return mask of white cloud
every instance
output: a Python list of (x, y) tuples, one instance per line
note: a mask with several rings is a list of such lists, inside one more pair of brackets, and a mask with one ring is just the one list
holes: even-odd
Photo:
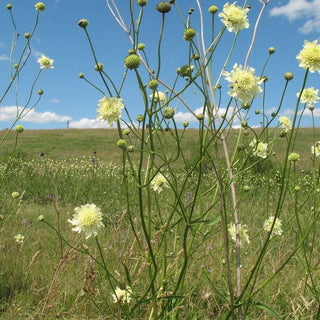
[(6, 54), (2, 54), (1, 56), (0, 54), (0, 61), (9, 61), (10, 60), (8, 56)]
[[(50, 111), (40, 112), (35, 111), (35, 109), (30, 109), (32, 110), (25, 110), (25, 112), (23, 112), (23, 117), (21, 121), (33, 123), (41, 123), (59, 122), (63, 122), (70, 121), (72, 118), (68, 116), (58, 114)], [(0, 107), (0, 121), (11, 121), (15, 119), (17, 115), (17, 113), (21, 113), (23, 109), (22, 107), (8, 106), (3, 106), (5, 107)]]
[(55, 98), (54, 98), (49, 101), (49, 102), (53, 104), (57, 104), (61, 102), (59, 99)]
[[(93, 128), (110, 128), (107, 121), (103, 121), (96, 119), (83, 118), (77, 121), (70, 121), (69, 123), (69, 127), (72, 128)], [(113, 127), (115, 127), (114, 125)]]
[(304, 0), (290, 0), (287, 4), (272, 8), (270, 11), (270, 16), (283, 16), (287, 18), (291, 21), (298, 19), (307, 19), (303, 26), (299, 28), (299, 32), (306, 34), (312, 32), (320, 32), (320, 0), (310, 0), (312, 1)]

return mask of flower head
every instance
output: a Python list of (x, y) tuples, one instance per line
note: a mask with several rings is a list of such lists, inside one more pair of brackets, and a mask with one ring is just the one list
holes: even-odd
[(67, 220), (74, 226), (75, 226), (72, 230), (79, 233), (84, 232), (86, 236), (86, 240), (92, 236), (96, 236), (99, 228), (104, 227), (102, 220), (102, 213), (100, 209), (94, 204), (87, 204), (81, 206), (74, 209), (75, 213), (72, 220)]
[(39, 2), (35, 4), (35, 7), (37, 11), (44, 11), (45, 9), (45, 4), (43, 2)]
[[(309, 108), (311, 106), (315, 103), (320, 99), (318, 95), (319, 90), (314, 89), (314, 87), (309, 87), (311, 88), (307, 88), (303, 89), (300, 100), (301, 102), (306, 104)], [(300, 92), (298, 92), (297, 95), (298, 98), (300, 96)]]
[(286, 133), (290, 130), (292, 129), (292, 125), (291, 121), (288, 117), (284, 116), (280, 116), (279, 121), (281, 125), (281, 126), (284, 130)]
[[(248, 226), (239, 224), (239, 228), (240, 232), (239, 231), (240, 239), (240, 244), (246, 242), (248, 245), (250, 242), (249, 238), (248, 233), (247, 227)], [(229, 226), (228, 230), (230, 234), (233, 241), (236, 242), (236, 227), (234, 223), (231, 223)]]
[(152, 95), (148, 96), (156, 102), (164, 102), (166, 101), (166, 97), (165, 93), (164, 93), (160, 91), (155, 91)]
[(119, 302), (122, 304), (129, 304), (132, 298), (132, 289), (128, 286), (126, 286), (125, 289), (122, 289), (118, 287), (115, 288), (115, 293), (113, 294), (112, 295), (114, 302), (115, 303)]
[(153, 189), (155, 191), (159, 193), (161, 192), (164, 187), (168, 187), (168, 183), (165, 177), (160, 173), (158, 173), (153, 179), (151, 182), (151, 186)]
[(246, 104), (256, 96), (263, 91), (260, 86), (262, 80), (255, 76), (254, 73), (255, 70), (252, 68), (248, 68), (244, 70), (242, 66), (235, 63), (231, 72), (224, 72), (225, 79), (230, 82), (230, 86), (231, 90), (227, 93), (231, 96), (241, 100), (244, 105)]
[(258, 156), (262, 158), (266, 158), (267, 156), (268, 149), (268, 145), (267, 143), (259, 142), (258, 143), (256, 139), (253, 139), (251, 143), (249, 144), (253, 149), (253, 155)]
[(122, 111), (121, 113), (121, 111), (124, 107), (123, 100), (119, 98), (109, 97), (106, 96), (99, 100), (97, 112), (98, 112), (98, 119), (104, 120), (108, 120), (109, 126), (111, 126), (113, 122), (121, 118)]
[[(274, 235), (281, 235), (282, 233), (282, 223), (280, 219), (273, 217), (275, 216), (270, 216), (264, 223), (263, 227), (266, 232), (270, 232), (273, 224), (274, 224), (270, 238)], [(275, 223), (274, 221), (275, 219)]]
[(249, 10), (248, 8), (243, 8), (239, 6), (236, 6), (234, 2), (233, 4), (226, 3), (223, 8), (223, 10), (219, 15), (222, 19), (223, 24), (226, 26), (229, 32), (236, 32), (236, 33), (242, 30), (242, 29), (246, 29), (249, 28), (249, 24), (247, 16), (247, 14)]
[(308, 42), (310, 41), (306, 40), (304, 42), (303, 48), (296, 57), (297, 58), (299, 62), (299, 66), (303, 69), (309, 69), (312, 73), (316, 71), (320, 72), (320, 45), (318, 44), (318, 40), (312, 41), (314, 42)]
[(16, 243), (21, 244), (25, 243), (24, 242), (24, 238), (25, 238), (22, 234), (18, 234), (14, 237), (16, 242)]
[(314, 144), (316, 145), (311, 146), (312, 155), (313, 154), (314, 154), (316, 158), (320, 158), (320, 141), (318, 141)]
[(49, 58), (42, 54), (40, 58), (39, 57), (37, 61), (40, 65), (40, 69), (52, 69), (54, 68), (53, 65), (54, 60)]

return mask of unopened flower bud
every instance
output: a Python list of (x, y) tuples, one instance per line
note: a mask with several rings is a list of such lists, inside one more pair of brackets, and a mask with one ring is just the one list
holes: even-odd
[(183, 123), (183, 127), (186, 128), (189, 126), (189, 122), (188, 121), (184, 121)]
[(125, 135), (129, 135), (131, 131), (129, 128), (127, 128), (123, 130), (123, 134)]
[(148, 0), (138, 0), (137, 2), (139, 6), (143, 7), (144, 6), (148, 3)]
[(196, 115), (197, 119), (200, 121), (202, 121), (204, 118), (204, 114), (202, 113), (200, 113)]
[(38, 221), (43, 222), (45, 219), (44, 215), (40, 215), (38, 218)]
[(20, 193), (15, 191), (14, 193), (13, 191), (11, 195), (13, 199), (18, 199), (20, 197)]
[(126, 145), (126, 141), (123, 139), (119, 139), (116, 144), (117, 144), (118, 147), (122, 148)]
[(200, 55), (198, 54), (194, 54), (193, 57), (195, 60), (199, 60), (200, 59)]
[(44, 93), (42, 89), (39, 89), (38, 91), (38, 95), (40, 95), (40, 96), (44, 94), (42, 93)]
[(208, 10), (210, 12), (208, 13), (214, 14), (218, 12), (218, 7), (215, 6), (215, 5), (211, 5), (213, 6), (210, 6)]
[(274, 53), (276, 52), (274, 51), (276, 51), (274, 47), (269, 47), (268, 51), (270, 55)]
[(140, 115), (137, 116), (136, 119), (138, 122), (143, 122), (144, 120), (144, 116), (140, 114)]
[(144, 43), (140, 43), (137, 45), (137, 49), (140, 50), (144, 50), (145, 48), (145, 44)]
[(313, 111), (315, 107), (314, 105), (311, 105), (307, 108), (311, 111)]
[(294, 189), (297, 193), (298, 192), (301, 190), (301, 187), (299, 186), (295, 186)]
[(250, 108), (251, 104), (249, 102), (245, 102), (247, 103), (244, 103), (241, 105), (242, 109), (247, 110)]
[(26, 39), (30, 39), (31, 38), (31, 34), (29, 33), (25, 33), (24, 36)]
[(88, 25), (88, 20), (86, 19), (81, 19), (80, 21), (79, 19), (78, 26), (80, 26), (82, 28), (86, 28)]
[(256, 109), (255, 112), (255, 114), (258, 114), (256, 115), (260, 114), (260, 110), (258, 109)]
[(14, 68), (17, 69), (19, 68), (19, 64), (14, 64)]
[(45, 9), (45, 4), (43, 2), (39, 2), (35, 4), (35, 6), (36, 10), (40, 12), (40, 11), (44, 11)]
[(95, 65), (95, 68), (94, 66), (95, 71), (103, 71), (103, 64), (99, 62)]
[(246, 185), (244, 187), (243, 185), (243, 190), (247, 192), (251, 190), (250, 186)]
[(153, 79), (149, 81), (148, 86), (150, 89), (155, 90), (158, 86), (158, 81), (157, 79)]
[(173, 108), (168, 106), (169, 107), (165, 107), (163, 110), (162, 114), (164, 118), (169, 119), (173, 118), (173, 117), (175, 113), (174, 109)]
[(83, 79), (85, 77), (84, 73), (79, 73), (79, 78)]
[(12, 8), (12, 4), (7, 4), (6, 8), (9, 10), (13, 9)]
[(21, 125), (17, 125), (15, 128), (16, 132), (18, 133), (22, 133), (24, 131), (24, 127)]
[(293, 79), (294, 78), (294, 74), (291, 72), (286, 72), (284, 75), (285, 80), (289, 81)]
[(132, 153), (133, 151), (134, 153), (134, 146), (130, 145), (127, 147), (128, 152)]
[(130, 54), (125, 58), (124, 63), (125, 67), (131, 70), (133, 69), (137, 69), (139, 67), (141, 60), (139, 56), (135, 54)]
[(184, 32), (183, 39), (187, 41), (191, 41), (194, 37), (196, 33), (196, 30), (193, 28), (186, 28)]
[(175, 2), (175, 0), (169, 0), (170, 5), (171, 4), (174, 4)]
[(291, 153), (288, 157), (288, 160), (294, 162), (298, 161), (300, 157), (299, 154), (295, 153)]
[(171, 5), (170, 3), (165, 1), (162, 1), (158, 3), (156, 7), (156, 10), (164, 14), (169, 12), (171, 9)]
[(248, 125), (247, 121), (243, 120), (242, 122), (241, 120), (241, 126), (244, 128), (248, 127)]

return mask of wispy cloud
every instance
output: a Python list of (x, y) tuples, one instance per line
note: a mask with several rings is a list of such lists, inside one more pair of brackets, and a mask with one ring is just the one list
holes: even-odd
[(300, 33), (307, 34), (311, 32), (320, 32), (320, 0), (310, 0), (312, 1), (304, 0), (290, 0), (287, 4), (275, 7), (270, 10), (270, 16), (282, 16), (286, 17), (290, 21), (299, 19), (303, 19), (307, 21), (299, 28)]
[[(101, 128), (110, 128), (107, 121), (103, 121), (96, 119), (83, 118), (77, 121), (70, 121), (69, 123), (69, 127), (72, 128), (79, 128), (77, 129), (84, 128), (90, 128), (94, 129)], [(115, 129), (115, 126), (114, 127)]]
[(49, 101), (49, 102), (53, 104), (57, 104), (61, 102), (60, 99), (54, 98)]
[[(38, 112), (34, 109), (25, 112), (23, 117), (21, 121), (32, 123), (36, 123), (41, 124), (53, 122), (66, 122), (72, 120), (72, 118), (68, 116), (64, 115), (60, 115), (56, 113), (49, 111), (42, 112)], [(0, 107), (0, 121), (3, 122), (8, 121), (12, 121), (16, 118), (17, 114), (17, 112), (20, 113), (23, 109), (22, 107), (8, 106), (3, 106), (5, 107)]]
[(6, 54), (2, 54), (1, 56), (0, 54), (0, 61), (9, 61), (10, 60), (8, 56)]

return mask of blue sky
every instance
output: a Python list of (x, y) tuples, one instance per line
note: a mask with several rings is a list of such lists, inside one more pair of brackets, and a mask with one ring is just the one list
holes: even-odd
[[(0, 129), (9, 127), (15, 118), (17, 107), (23, 107), (26, 103), (32, 82), (39, 70), (38, 58), (42, 53), (54, 60), (54, 70), (44, 70), (35, 86), (35, 92), (39, 89), (43, 89), (44, 93), (39, 104), (18, 122), (28, 129), (66, 128), (68, 121), (71, 128), (88, 128), (107, 127), (107, 123), (96, 121), (98, 100), (104, 96), (77, 76), (82, 71), (89, 80), (102, 88), (98, 73), (94, 71), (94, 61), (84, 31), (76, 25), (81, 18), (86, 18), (89, 22), (88, 31), (95, 47), (98, 60), (104, 64), (104, 69), (119, 87), (124, 71), (123, 61), (131, 44), (124, 32), (116, 22), (108, 9), (106, 0), (45, 0), (46, 10), (40, 14), (39, 26), (31, 42), (32, 52), (28, 65), (21, 73), (18, 90), (14, 87), (0, 105)], [(291, 116), (304, 73), (298, 66), (296, 56), (301, 49), (305, 39), (311, 41), (319, 39), (320, 31), (320, 0), (293, 0), (279, 1), (271, 0), (264, 13), (249, 63), (259, 73), (267, 56), (268, 48), (273, 45), (277, 52), (272, 56), (265, 72), (268, 77), (266, 107), (270, 114), (278, 104), (284, 83), (283, 74), (287, 71), (293, 71), (296, 77), (290, 83), (280, 114)], [(188, 55), (188, 45), (182, 38), (184, 27), (175, 8), (166, 15), (166, 23), (163, 39), (161, 79), (171, 85), (175, 78), (177, 68), (187, 63)], [(161, 22), (161, 14), (154, 9), (158, 1), (150, 0), (144, 11), (140, 40), (145, 44), (149, 61), (156, 69), (157, 43)], [(10, 79), (9, 60), (12, 35), (13, 29), (6, 6), (8, 2), (0, 1), (0, 75), (0, 91), (4, 91)], [(27, 0), (12, 0), (13, 12), (20, 36), (13, 57), (15, 62), (25, 41), (23, 36), (25, 32), (30, 32), (36, 16), (34, 5), (37, 1)], [(231, 70), (234, 63), (243, 64), (251, 40), (254, 24), (261, 7), (260, 0), (251, 0), (249, 16), (250, 28), (241, 32), (232, 57), (225, 70)], [(122, 93), (122, 97), (133, 118), (144, 109), (133, 71), (129, 71)], [(218, 74), (233, 39), (233, 34), (226, 32), (214, 58)], [(197, 4), (195, 0), (175, 0), (185, 18), (190, 7), (195, 9), (190, 25), (200, 31)], [(207, 10), (210, 5), (215, 4), (222, 10), (225, 1), (201, 0), (205, 22), (205, 28), (209, 31), (211, 17)], [(180, 123), (188, 119), (196, 127), (196, 122), (188, 110), (181, 105), (177, 104), (176, 120)], [(203, 102), (190, 91), (185, 97), (193, 110), (200, 110)], [(115, 0), (126, 23), (129, 17), (129, 0)], [(320, 88), (320, 77), (318, 73), (309, 75), (307, 87)], [(249, 124), (258, 126), (262, 117), (251, 112), (249, 116)], [(310, 126), (311, 118), (308, 112), (303, 116), (302, 126)], [(262, 99), (256, 99), (251, 111), (261, 108)], [(227, 83), (223, 82), (223, 102), (227, 99)], [(316, 121), (320, 121), (320, 108), (317, 104), (315, 111)], [(215, 28), (220, 31), (222, 24), (217, 16)], [(143, 79), (147, 84), (148, 79), (146, 74), (142, 71)], [(138, 15), (138, 6), (135, 12), (135, 19)], [(244, 1), (238, 1), (237, 5), (242, 5)], [(36, 93), (32, 101), (37, 99)]]

